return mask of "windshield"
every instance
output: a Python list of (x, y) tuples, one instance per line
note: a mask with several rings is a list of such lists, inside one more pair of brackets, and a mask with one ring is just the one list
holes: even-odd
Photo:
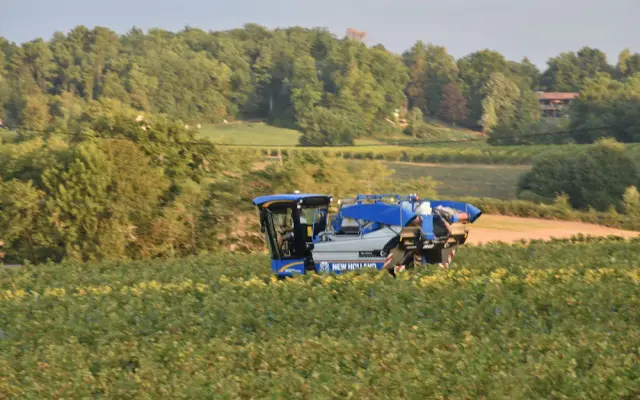
[(323, 215), (320, 211), (323, 211), (326, 215), (327, 206), (309, 206), (300, 208), (300, 223), (305, 224), (311, 225), (314, 221), (314, 214), (315, 216), (315, 222), (317, 223), (321, 220)]

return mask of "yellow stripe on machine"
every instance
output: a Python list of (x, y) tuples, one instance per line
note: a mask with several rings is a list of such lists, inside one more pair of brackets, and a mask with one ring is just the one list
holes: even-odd
[(285, 265), (279, 269), (279, 272), (283, 272), (287, 269), (293, 266), (299, 265), (303, 265), (305, 263), (302, 261), (296, 261), (298, 262), (293, 262)]
[(263, 206), (260, 207), (265, 208), (273, 204), (282, 203), (295, 203), (289, 200), (272, 200), (274, 201), (267, 202), (261, 205)]

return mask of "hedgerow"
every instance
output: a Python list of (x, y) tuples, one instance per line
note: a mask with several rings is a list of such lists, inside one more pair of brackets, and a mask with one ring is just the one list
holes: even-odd
[[(321, 152), (324, 156), (348, 159), (382, 159), (388, 161), (443, 163), (496, 164), (519, 165), (529, 165), (538, 157), (557, 155), (570, 155), (582, 151), (588, 147), (587, 145), (541, 145), (519, 146), (493, 146), (471, 147), (436, 145), (426, 145), (419, 146), (377, 146), (335, 147), (331, 148), (323, 147), (316, 148), (312, 147), (300, 148), (291, 147), (254, 149), (263, 156), (277, 157), (280, 151), (283, 156), (301, 152)], [(626, 152), (633, 159), (640, 160), (640, 143), (626, 144)]]
[(634, 398), (640, 395), (640, 366), (637, 362), (640, 339), (639, 289), (640, 241), (578, 238), (528, 244), (468, 246), (460, 252), (452, 269), (431, 268), (409, 272), (396, 278), (372, 271), (335, 276), (308, 275), (281, 282), (271, 278), (266, 255), (199, 257), (160, 262), (43, 265), (0, 272), (0, 392), (6, 397), (33, 398), (65, 397), (258, 398), (344, 398)]
[(640, 230), (640, 215), (628, 213), (620, 213), (612, 208), (605, 212), (596, 211), (592, 209), (588, 211), (575, 210), (568, 203), (565, 196), (559, 196), (553, 204), (538, 203), (525, 200), (505, 200), (490, 198), (464, 197), (455, 199), (471, 204), (480, 209), (486, 214), (513, 216), (528, 218), (535, 218), (585, 222), (615, 228), (633, 230)]

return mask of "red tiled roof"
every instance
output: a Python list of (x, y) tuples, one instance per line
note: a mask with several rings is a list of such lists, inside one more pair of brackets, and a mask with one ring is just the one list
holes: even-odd
[(576, 98), (579, 94), (580, 93), (562, 92), (538, 92), (537, 95), (539, 99), (544, 100), (567, 100)]

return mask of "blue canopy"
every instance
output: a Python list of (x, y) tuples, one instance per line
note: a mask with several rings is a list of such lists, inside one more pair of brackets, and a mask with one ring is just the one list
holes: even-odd
[(253, 199), (253, 204), (257, 206), (270, 202), (277, 201), (284, 201), (297, 202), (301, 200), (312, 198), (319, 200), (323, 200), (329, 203), (331, 196), (320, 194), (276, 194), (274, 195), (269, 195), (258, 197)]
[(435, 208), (438, 206), (449, 207), (461, 212), (466, 212), (469, 216), (469, 222), (473, 223), (483, 214), (481, 210), (475, 207), (470, 204), (456, 201), (443, 200), (439, 201), (431, 201), (431, 207)]
[(399, 226), (405, 226), (414, 219), (418, 215), (413, 212), (398, 205), (379, 203), (375, 203), (373, 204), (356, 204), (348, 206), (342, 208), (340, 212), (343, 218), (358, 219), (367, 221), (376, 222), (388, 225)]

